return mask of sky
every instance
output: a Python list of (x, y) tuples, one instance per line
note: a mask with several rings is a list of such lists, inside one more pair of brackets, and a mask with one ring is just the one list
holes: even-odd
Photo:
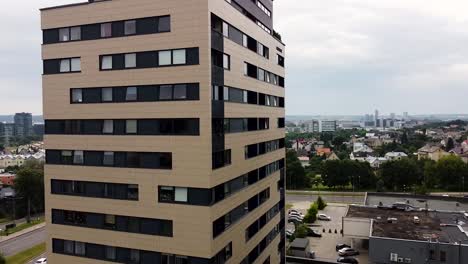
[[(461, 0), (275, 0), (274, 15), (275, 30), (281, 34), (286, 46), (286, 115), (362, 115), (379, 109), (381, 113), (440, 114), (457, 113), (468, 114), (468, 15), (468, 1)], [(38, 8), (83, 1), (71, 0), (25, 0), (5, 2), (0, 10), (0, 22), (3, 26), (0, 44), (0, 115), (23, 111), (42, 114), (41, 84), (42, 64), (40, 58), (41, 33)]]

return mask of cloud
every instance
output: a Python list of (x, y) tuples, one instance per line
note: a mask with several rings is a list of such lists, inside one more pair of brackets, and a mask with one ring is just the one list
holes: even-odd
[[(276, 30), (280, 32), (287, 46), (286, 107), (287, 114), (365, 114), (378, 107), (383, 113), (407, 111), (411, 113), (466, 113), (466, 99), (468, 95), (468, 44), (468, 17), (466, 13), (468, 1), (462, 0), (441, 1), (435, 0), (275, 0), (274, 18)], [(22, 111), (42, 113), (40, 48), (41, 38), (39, 8), (43, 7), (85, 1), (81, 0), (25, 0), (5, 3), (4, 8), (0, 9), (0, 21), (3, 25), (0, 46), (0, 88), (2, 92), (0, 99), (0, 114)]]
[(287, 46), (287, 75), (286, 79), (287, 107), (287, 114), (365, 114), (378, 107), (383, 113), (408, 111), (414, 113), (454, 113), (467, 112), (463, 107), (468, 95), (468, 79), (466, 73), (468, 61), (468, 29), (468, 20), (463, 11), (468, 7), (467, 1), (450, 1), (450, 5), (441, 1), (395, 0), (391, 1), (351, 0), (305, 1), (297, 0), (277, 0), (275, 4), (275, 24)]

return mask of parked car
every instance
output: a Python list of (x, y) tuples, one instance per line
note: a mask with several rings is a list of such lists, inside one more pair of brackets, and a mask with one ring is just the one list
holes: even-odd
[(308, 228), (308, 231), (307, 236), (314, 237), (322, 237), (322, 234), (321, 234), (317, 231), (310, 228)]
[(331, 219), (331, 217), (326, 215), (327, 214), (318, 214), (317, 218), (319, 219), (317, 220), (330, 221)]
[(419, 224), (420, 222), (420, 218), (418, 216), (414, 216), (413, 218), (413, 222), (416, 224)]
[(34, 263), (37, 264), (47, 264), (47, 259), (45, 258), (41, 258), (39, 259)]
[(295, 216), (291, 216), (293, 217), (288, 217), (288, 223), (296, 223), (294, 224), (298, 223), (302, 223), (303, 221), (304, 220)]
[(350, 248), (352, 247), (348, 245), (343, 243), (339, 243), (341, 244), (337, 244), (336, 247), (336, 251), (340, 251), (338, 250), (345, 248)]
[(289, 216), (291, 217), (295, 216), (293, 217), (297, 217), (303, 219), (304, 217), (304, 215), (303, 214), (295, 213), (290, 213)]
[(291, 230), (287, 230), (285, 231), (286, 235), (286, 239), (287, 237), (288, 239), (293, 236), (294, 232)]
[(357, 264), (359, 263), (358, 260), (352, 257), (339, 257), (337, 260), (338, 263), (346, 263)]
[(288, 214), (294, 213), (299, 214), (301, 214), (301, 212), (295, 209), (290, 209), (289, 211), (288, 209)]
[(343, 248), (338, 251), (339, 256), (343, 256), (341, 257), (348, 256), (352, 256), (359, 255), (359, 251), (356, 250), (351, 248)]

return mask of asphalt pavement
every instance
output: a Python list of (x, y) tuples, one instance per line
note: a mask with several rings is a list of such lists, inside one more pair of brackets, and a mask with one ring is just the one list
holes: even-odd
[(46, 236), (45, 227), (41, 227), (32, 231), (18, 236), (7, 240), (0, 243), (0, 251), (6, 256), (10, 256), (30, 248), (41, 243), (45, 242)]

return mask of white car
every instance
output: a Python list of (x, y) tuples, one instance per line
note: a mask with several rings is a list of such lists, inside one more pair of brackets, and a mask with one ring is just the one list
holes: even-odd
[(330, 221), (331, 219), (331, 217), (326, 215), (327, 214), (318, 214), (317, 218), (319, 219), (317, 220)]
[(34, 263), (37, 264), (47, 264), (47, 259), (45, 258), (41, 258), (39, 259)]
[(291, 213), (290, 212), (289, 217), (295, 217), (302, 218), (303, 220), (304, 216), (305, 215), (298, 213)]

